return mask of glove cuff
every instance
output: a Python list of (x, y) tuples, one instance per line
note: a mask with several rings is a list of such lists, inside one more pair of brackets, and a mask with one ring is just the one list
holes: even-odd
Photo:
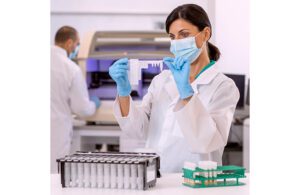
[(179, 89), (180, 99), (185, 99), (193, 95), (194, 93), (194, 91), (190, 84), (188, 85), (187, 85), (183, 87), (182, 87)]
[(117, 91), (120, 97), (121, 96), (129, 96), (131, 92), (131, 88), (130, 84), (126, 86), (124, 86), (120, 87), (122, 86), (117, 86)]

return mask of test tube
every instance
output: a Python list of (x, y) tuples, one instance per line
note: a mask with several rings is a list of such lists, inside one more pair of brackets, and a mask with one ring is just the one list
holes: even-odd
[(71, 164), (71, 187), (76, 187), (77, 179), (77, 167), (78, 159), (77, 161), (76, 157), (73, 157), (73, 162)]
[(71, 178), (70, 173), (71, 175), (71, 169), (70, 165), (71, 163), (66, 160), (64, 164), (64, 175), (65, 183), (65, 187), (70, 187), (70, 182)]
[(213, 174), (214, 182), (213, 180), (214, 184), (217, 184), (217, 178), (216, 180), (217, 176), (217, 162), (213, 162)]
[(97, 174), (96, 161), (97, 163), (96, 159), (93, 159), (93, 162), (91, 164), (91, 179), (90, 177), (91, 181), (91, 187), (94, 188), (95, 188), (97, 183), (96, 181), (97, 177), (96, 179)]
[(204, 167), (206, 172), (205, 171), (205, 176), (208, 180), (207, 179), (204, 183), (207, 185), (209, 185), (209, 169), (208, 162), (206, 162)]
[(142, 190), (143, 188), (143, 184), (144, 172), (144, 168), (143, 164), (138, 164), (138, 172), (137, 185), (139, 190)]
[(104, 174), (103, 169), (103, 161), (104, 163), (103, 159), (101, 162), (97, 164), (97, 178), (98, 188), (103, 188), (103, 182), (104, 182), (103, 178)]
[(77, 175), (78, 173), (78, 187), (83, 187), (83, 165), (84, 159), (81, 158), (77, 164), (77, 169), (78, 171)]
[(121, 162), (120, 161), (118, 165), (117, 163), (117, 179), (118, 177), (117, 181), (117, 185), (118, 189), (122, 189), (123, 187), (123, 176), (124, 178), (123, 173), (123, 168), (124, 164)]
[(208, 166), (210, 167), (208, 167), (209, 171), (209, 176), (212, 180), (213, 178), (213, 166), (211, 162), (210, 162)]
[(127, 161), (125, 165), (124, 163), (124, 187), (125, 189), (129, 189), (130, 187), (130, 163), (129, 165)]
[(211, 161), (208, 166), (210, 167), (208, 167), (209, 171), (209, 175), (210, 181), (209, 179), (210, 183), (213, 183), (213, 171), (212, 167), (213, 169)]
[[(208, 164), (207, 161), (205, 161), (201, 163), (201, 167), (204, 171), (205, 169), (204, 176), (205, 178), (209, 178)], [(208, 185), (209, 181), (207, 180), (205, 180), (204, 183), (206, 185)]]
[(130, 172), (131, 176), (131, 189), (136, 189), (137, 185), (137, 164), (135, 164), (132, 162), (131, 166), (130, 164), (131, 174)]
[(110, 161), (106, 161), (104, 165), (104, 186), (105, 188), (109, 188), (110, 186)]
[(90, 169), (90, 165), (91, 163), (86, 162), (88, 161), (88, 157), (87, 156), (86, 161), (84, 164), (84, 187), (86, 188), (90, 187), (90, 172), (91, 174)]
[(210, 178), (209, 177), (208, 164), (206, 163), (204, 164), (205, 176), (206, 178)]
[(116, 188), (117, 184), (117, 179), (116, 181), (117, 177), (117, 164), (114, 162), (112, 162), (110, 172), (110, 187), (112, 188)]

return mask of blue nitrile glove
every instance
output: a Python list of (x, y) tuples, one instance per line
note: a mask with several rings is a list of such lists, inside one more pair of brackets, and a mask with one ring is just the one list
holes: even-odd
[(190, 62), (187, 60), (179, 57), (173, 58), (169, 57), (165, 57), (163, 60), (163, 61), (168, 67), (171, 71), (175, 80), (180, 96), (181, 99), (184, 99), (189, 97), (193, 95), (194, 93), (193, 89), (189, 81), (190, 69)]
[(128, 68), (128, 58), (122, 58), (114, 62), (114, 63), (109, 69), (109, 74), (114, 81), (116, 82), (117, 86), (117, 91), (119, 95), (120, 96), (129, 96), (131, 91), (131, 86), (128, 77), (128, 72), (127, 74)]
[(96, 110), (97, 109), (100, 107), (101, 103), (99, 98), (95, 96), (92, 96), (91, 95), (90, 100), (94, 102), (96, 106)]

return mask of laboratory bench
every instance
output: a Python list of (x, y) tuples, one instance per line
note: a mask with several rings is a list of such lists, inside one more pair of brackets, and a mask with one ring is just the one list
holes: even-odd
[(73, 136), (71, 149), (71, 153), (73, 153), (77, 151), (93, 151), (96, 149), (95, 146), (100, 143), (106, 146), (107, 148), (107, 144), (118, 145), (119, 145), (119, 139), (121, 135), (121, 131), (120, 127), (116, 124), (114, 125), (88, 125), (74, 126)]
[(110, 125), (90, 125), (74, 126), (74, 132), (78, 133), (79, 135), (88, 136), (120, 136), (121, 132), (121, 130), (118, 124), (112, 124)]
[(242, 182), (246, 184), (241, 186), (221, 187), (197, 188), (192, 188), (184, 186), (182, 183), (183, 182), (182, 173), (174, 173), (170, 174), (163, 174), (161, 178), (158, 178), (157, 183), (156, 181), (156, 186), (145, 191), (141, 190), (121, 189), (110, 189), (88, 188), (62, 188), (60, 180), (60, 174), (51, 174), (51, 194), (54, 195), (98, 195), (127, 195), (152, 194), (154, 195), (159, 194), (163, 195), (167, 194), (177, 195), (175, 194), (182, 195), (197, 195), (201, 194), (210, 195), (249, 195), (249, 174), (246, 173), (246, 178), (240, 179), (241, 183)]

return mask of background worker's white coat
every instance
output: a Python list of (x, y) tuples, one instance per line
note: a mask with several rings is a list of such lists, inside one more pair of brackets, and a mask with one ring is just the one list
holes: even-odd
[(52, 46), (51, 51), (51, 173), (57, 173), (57, 164), (55, 160), (70, 153), (71, 142), (73, 133), (72, 126), (72, 112), (83, 117), (92, 115), (96, 111), (96, 107), (95, 103), (89, 100), (86, 83), (79, 67), (67, 57), (67, 52), (63, 49), (56, 46)]
[(115, 100), (114, 111), (117, 120), (126, 137), (130, 137), (132, 141), (146, 139), (146, 148), (154, 149), (161, 156), (161, 172), (181, 172), (185, 161), (213, 160), (222, 165), (222, 156), (225, 144), (226, 145), (235, 108), (239, 98), (239, 92), (234, 82), (216, 69), (214, 65), (201, 74), (192, 84), (195, 93), (186, 105), (180, 105), (179, 95), (174, 78), (169, 70), (165, 70), (153, 79), (148, 89), (148, 93), (144, 97), (140, 106), (136, 106), (130, 97), (130, 109), (127, 117), (122, 117), (120, 110), (118, 99)]

